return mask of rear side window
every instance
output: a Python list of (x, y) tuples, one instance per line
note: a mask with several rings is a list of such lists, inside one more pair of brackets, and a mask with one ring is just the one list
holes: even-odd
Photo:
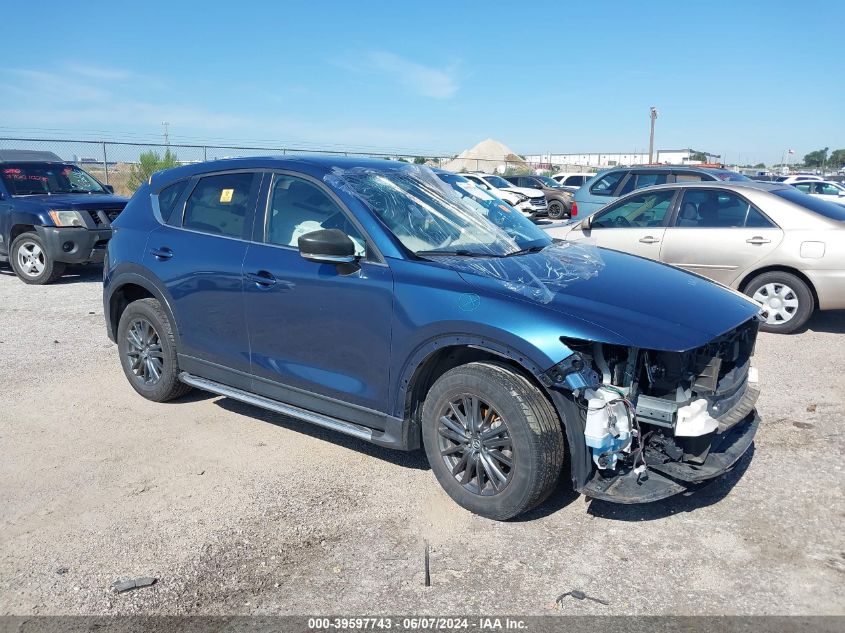
[(684, 192), (675, 226), (682, 228), (774, 228), (773, 224), (758, 210), (742, 197), (731, 192), (712, 190), (688, 190)]
[(627, 172), (621, 171), (608, 173), (591, 186), (590, 191), (591, 194), (601, 196), (612, 196), (615, 189)]
[(653, 173), (633, 173), (625, 183), (618, 195), (626, 195), (631, 192), (648, 186), (660, 184), (665, 184), (667, 181), (668, 174), (664, 173)]
[(178, 202), (181, 198), (190, 180), (183, 180), (167, 186), (159, 192), (158, 197), (159, 207), (162, 219), (165, 223), (169, 222)]
[(696, 173), (684, 172), (675, 174), (676, 182), (699, 182), (703, 180), (712, 180), (712, 178), (705, 178), (700, 174)]
[(842, 222), (845, 222), (845, 206), (807, 195), (791, 187), (771, 192), (771, 193), (830, 219)]
[(254, 205), (257, 176), (251, 172), (208, 176), (200, 179), (186, 203), (183, 224), (184, 228), (211, 234), (239, 238), (244, 238), (245, 222), (250, 206)]
[(585, 180), (584, 176), (571, 176), (566, 179), (565, 184), (568, 186), (581, 186)]

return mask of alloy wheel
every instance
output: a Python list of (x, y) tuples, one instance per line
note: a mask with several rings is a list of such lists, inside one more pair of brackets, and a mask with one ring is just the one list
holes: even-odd
[(27, 240), (20, 245), (17, 252), (17, 261), (20, 269), (27, 277), (38, 277), (43, 273), (46, 266), (45, 255), (40, 245), (33, 241)]
[(514, 459), (512, 442), (507, 423), (491, 405), (472, 394), (464, 394), (449, 402), (440, 415), (438, 426), (438, 445), (441, 456), (452, 475), (469, 492), (483, 496), (497, 495), (510, 483), (514, 470)]
[(164, 364), (164, 358), (159, 335), (151, 323), (145, 319), (135, 319), (126, 333), (127, 350), (126, 355), (132, 373), (139, 378), (148, 386), (154, 385), (160, 380)]
[(763, 307), (761, 313), (767, 324), (777, 325), (785, 323), (794, 317), (799, 306), (799, 300), (794, 290), (785, 284), (773, 282), (760, 286), (751, 297)]

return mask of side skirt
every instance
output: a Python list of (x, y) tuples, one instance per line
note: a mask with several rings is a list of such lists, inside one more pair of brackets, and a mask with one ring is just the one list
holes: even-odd
[(182, 371), (179, 376), (180, 381), (198, 389), (234, 399), (247, 404), (271, 411), (383, 446), (403, 450), (418, 448), (406, 446), (404, 429), (406, 425), (402, 420), (388, 418), (388, 428), (384, 431), (379, 431), (336, 418), (304, 409)]

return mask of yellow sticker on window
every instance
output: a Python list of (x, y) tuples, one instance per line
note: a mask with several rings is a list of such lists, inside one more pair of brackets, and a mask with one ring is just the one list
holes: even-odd
[(227, 203), (231, 202), (233, 197), (234, 189), (222, 189), (220, 196), (220, 203)]

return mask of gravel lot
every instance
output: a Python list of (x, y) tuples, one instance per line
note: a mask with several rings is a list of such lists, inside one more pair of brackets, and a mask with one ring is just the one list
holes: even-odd
[[(439, 488), (421, 452), (409, 454), (389, 451), (218, 397), (196, 394), (171, 404), (153, 404), (136, 395), (121, 372), (114, 345), (106, 338), (102, 316), (100, 270), (92, 267), (49, 287), (27, 287), (0, 267), (0, 614), (354, 614), (382, 613), (639, 614), (845, 614), (845, 476), (842, 465), (845, 420), (845, 312), (816, 315), (805, 332), (794, 336), (761, 335), (756, 353), (764, 393), (759, 406), (763, 420), (753, 452), (733, 472), (691, 495), (636, 508), (589, 501), (561, 488), (548, 503), (519, 521), (496, 523), (470, 514), (452, 503)], [(159, 578), (155, 586), (118, 595), (108, 589), (113, 582), (143, 576)], [(567, 599), (556, 607), (555, 597), (576, 587), (611, 604)], [(430, 543), (432, 587), (423, 587), (423, 551)]]

